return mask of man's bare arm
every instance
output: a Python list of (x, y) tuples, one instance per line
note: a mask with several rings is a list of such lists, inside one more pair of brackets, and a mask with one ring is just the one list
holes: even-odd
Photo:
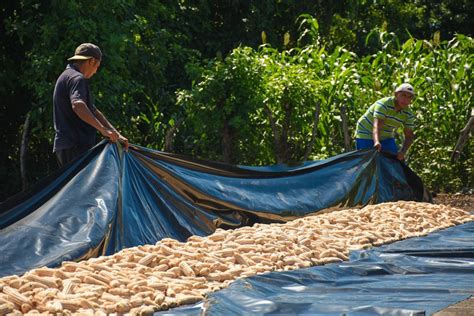
[(127, 151), (129, 146), (128, 139), (121, 135), (121, 133), (113, 127), (113, 126), (102, 113), (97, 108), (94, 113), (99, 121), (105, 126), (106, 126), (112, 130), (116, 133), (117, 133), (118, 137), (117, 139), (122, 143), (124, 144), (125, 148), (126, 152)]
[(407, 152), (414, 140), (414, 134), (412, 130), (407, 128), (405, 128), (404, 131), (404, 141), (401, 149), (397, 154), (397, 158), (400, 160), (404, 160), (405, 157)]
[(407, 128), (405, 128), (404, 131), (404, 135), (405, 137), (403, 145), (401, 150), (405, 155), (407, 152), (414, 140), (414, 134), (412, 130)]
[(109, 126), (105, 126), (90, 110), (84, 102), (80, 101), (76, 101), (72, 103), (72, 107), (73, 111), (77, 114), (79, 118), (96, 129), (104, 136), (108, 138), (113, 142), (117, 141), (119, 135), (112, 127), (112, 130)]
[(113, 126), (106, 118), (97, 108), (94, 113), (95, 117), (106, 127), (113, 130), (116, 130)]
[(380, 131), (384, 123), (385, 122), (381, 119), (375, 118), (374, 121), (373, 128), (373, 132), (372, 130), (373, 136), (374, 146), (379, 152), (382, 148), (380, 141)]

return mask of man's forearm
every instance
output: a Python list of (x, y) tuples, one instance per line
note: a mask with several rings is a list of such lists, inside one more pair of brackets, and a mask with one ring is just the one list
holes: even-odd
[(100, 122), (103, 125), (107, 128), (114, 130), (116, 130), (113, 126), (99, 110), (96, 110), (94, 114), (95, 114), (96, 117)]
[(94, 115), (89, 109), (85, 103), (81, 102), (74, 102), (72, 105), (73, 111), (77, 114), (80, 119), (92, 126), (100, 132), (107, 128), (101, 121), (97, 119)]
[(119, 131), (114, 128), (113, 126), (100, 111), (96, 109), (94, 113), (99, 121), (111, 131), (111, 135), (107, 137), (109, 137), (114, 142), (117, 140), (125, 144), (125, 150), (128, 150), (128, 139), (122, 136)]
[(380, 138), (380, 133), (378, 128), (374, 126), (373, 133), (373, 139), (374, 143), (378, 143)]
[(373, 129), (372, 134), (373, 132), (373, 139), (374, 143), (379, 143), (380, 141), (380, 133), (381, 125), (384, 123), (377, 119), (374, 122)]
[(412, 143), (413, 143), (414, 137), (405, 137), (402, 147), (402, 149), (400, 151), (404, 154), (406, 154)]

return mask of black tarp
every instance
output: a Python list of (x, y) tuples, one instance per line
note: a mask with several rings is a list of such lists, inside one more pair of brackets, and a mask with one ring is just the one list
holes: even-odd
[(208, 235), (218, 228), (234, 228), (258, 222), (286, 221), (328, 208), (344, 208), (388, 201), (405, 200), (428, 201), (432, 198), (426, 192), (420, 179), (404, 164), (389, 155), (372, 150), (356, 151), (336, 156), (326, 160), (308, 162), (291, 166), (245, 167), (203, 161), (135, 146), (125, 153), (115, 145), (102, 142), (79, 159), (38, 183), (29, 191), (18, 195), (0, 204), (0, 276), (23, 273), (33, 268), (43, 266), (55, 266), (66, 260), (78, 260), (100, 255), (112, 254), (124, 248), (155, 243), (165, 237), (183, 240), (192, 235)]
[(351, 252), (350, 261), (346, 262), (284, 272), (274, 272), (237, 280), (227, 288), (208, 295), (204, 301), (197, 304), (173, 309), (155, 315), (269, 315), (273, 314), (302, 315), (429, 315), (450, 305), (474, 295), (474, 221), (430, 234), (428, 236), (408, 239), (373, 249)]

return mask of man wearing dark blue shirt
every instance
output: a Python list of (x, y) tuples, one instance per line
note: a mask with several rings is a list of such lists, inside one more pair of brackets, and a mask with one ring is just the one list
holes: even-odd
[(102, 53), (98, 46), (90, 43), (83, 43), (76, 48), (74, 56), (67, 60), (71, 62), (59, 77), (56, 83), (53, 96), (54, 113), (53, 113), (55, 133), (53, 152), (55, 152), (60, 166), (67, 164), (95, 145), (96, 130), (113, 142), (119, 141), (124, 144), (125, 150), (128, 150), (128, 140), (124, 137), (116, 130), (99, 110), (95, 107), (92, 95), (89, 88), (88, 80), (95, 74), (99, 67), (102, 59)]

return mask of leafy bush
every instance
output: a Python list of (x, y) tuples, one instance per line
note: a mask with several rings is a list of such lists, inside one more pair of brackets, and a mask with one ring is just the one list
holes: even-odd
[[(473, 169), (472, 142), (466, 145), (462, 158), (456, 164), (449, 160), (460, 131), (470, 116), (474, 88), (472, 79), (473, 39), (459, 34), (450, 41), (440, 42), (437, 33), (432, 41), (411, 39), (400, 45), (396, 34), (379, 31), (370, 36), (377, 36), (380, 50), (373, 55), (361, 57), (339, 46), (330, 53), (320, 46), (315, 36), (313, 44), (279, 51), (265, 44), (257, 50), (246, 47), (236, 48), (224, 61), (214, 60), (200, 68), (195, 66), (194, 73), (200, 74), (193, 89), (178, 91), (179, 104), (187, 109), (183, 119), (184, 125), (193, 127), (181, 131), (177, 138), (187, 139), (188, 146), (181, 148), (182, 152), (198, 156), (237, 163), (263, 164), (286, 163), (306, 158), (315, 159), (325, 158), (352, 149), (356, 121), (369, 105), (381, 97), (392, 95), (395, 87), (402, 82), (411, 82), (418, 93), (411, 106), (416, 116), (416, 139), (407, 158), (408, 163), (433, 190), (458, 190), (464, 187), (472, 187)], [(344, 116), (347, 121), (350, 144), (345, 137), (343, 126)], [(226, 123), (233, 129), (232, 137), (226, 137)], [(316, 139), (311, 143), (314, 123)], [(222, 154), (222, 146), (228, 146), (226, 154)]]
[[(73, 0), (57, 1), (24, 0), (5, 2), (0, 13), (0, 29), (5, 38), (0, 47), (0, 59), (5, 70), (0, 76), (0, 126), (0, 201), (21, 189), (19, 150), (26, 115), (30, 117), (31, 127), (26, 169), (31, 183), (55, 170), (58, 166), (51, 152), (53, 132), (51, 118), (52, 94), (54, 83), (76, 46), (85, 41), (99, 43), (105, 55), (101, 68), (91, 82), (98, 106), (117, 127), (135, 144), (212, 159), (251, 165), (324, 158), (351, 149), (355, 121), (376, 98), (390, 94), (395, 84), (409, 78), (419, 92), (414, 104), (419, 120), (418, 137), (410, 154), (409, 163), (432, 188), (455, 190), (472, 184), (472, 144), (467, 144), (461, 160), (455, 164), (449, 163), (449, 155), (457, 134), (467, 119), (472, 98), (472, 38), (458, 34), (451, 42), (438, 40), (449, 38), (457, 32), (472, 35), (471, 19), (472, 5), (466, 0), (421, 1), (414, 4), (398, 1), (372, 3), (347, 1), (334, 2), (217, 1), (123, 0), (97, 1)], [(411, 34), (422, 39), (440, 28), (444, 32), (430, 42), (411, 38)], [(258, 47), (261, 33), (264, 46)]]

